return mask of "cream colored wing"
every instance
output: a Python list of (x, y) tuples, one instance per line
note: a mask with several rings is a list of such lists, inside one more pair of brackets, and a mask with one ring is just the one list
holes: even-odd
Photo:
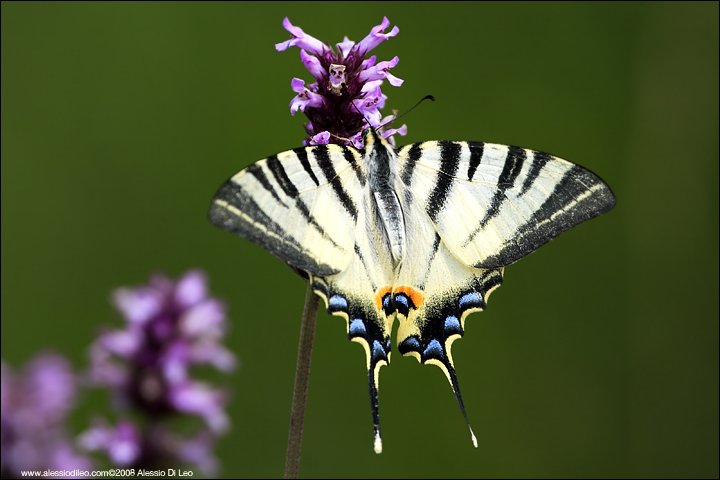
[(567, 230), (584, 221), (609, 211), (615, 205), (615, 199), (610, 189), (597, 175), (582, 167), (545, 153), (511, 146), (473, 142), (434, 141), (405, 146), (398, 151), (400, 177), (409, 201), (419, 202), (425, 215), (434, 225), (448, 249), (465, 265), (480, 268), (499, 268), (515, 262)]

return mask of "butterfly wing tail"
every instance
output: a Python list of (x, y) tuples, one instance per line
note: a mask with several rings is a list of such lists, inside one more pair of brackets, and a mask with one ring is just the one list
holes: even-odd
[[(470, 432), (473, 445), (477, 448), (477, 440), (469, 423), (462, 398), (451, 352), (452, 343), (463, 336), (465, 319), (471, 312), (484, 310), (488, 295), (502, 283), (502, 270), (472, 270), (463, 283), (456, 282), (457, 287), (425, 298), (415, 290), (407, 287), (396, 288), (394, 298), (400, 317), (400, 327), (398, 331), (398, 349), (402, 355), (414, 356), (419, 362), (438, 366), (445, 374), (452, 388)], [(448, 262), (452, 260), (449, 255), (443, 255)], [(414, 295), (408, 295), (407, 291), (412, 291)]]
[[(349, 340), (359, 343), (364, 347), (366, 354), (369, 391), (373, 421), (374, 435), (374, 449), (376, 453), (382, 453), (382, 444), (379, 421), (378, 389), (379, 383), (379, 371), (382, 366), (389, 364), (391, 351), (390, 334), (394, 313), (388, 317), (382, 307), (382, 297), (377, 303), (363, 300), (349, 292), (340, 290), (331, 280), (322, 278), (312, 277), (313, 290), (325, 301), (328, 313), (346, 318), (348, 336)], [(390, 298), (388, 293), (385, 298)]]

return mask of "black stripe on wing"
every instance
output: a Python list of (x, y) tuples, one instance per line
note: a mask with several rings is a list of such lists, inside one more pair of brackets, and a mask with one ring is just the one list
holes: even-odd
[(413, 172), (417, 164), (417, 161), (422, 157), (422, 149), (420, 143), (416, 143), (410, 147), (407, 153), (407, 158), (400, 176), (401, 180), (406, 187), (408, 187), (405, 191), (405, 203), (408, 207), (412, 202), (412, 194), (410, 189), (412, 182)]
[(515, 182), (521, 171), (526, 158), (526, 151), (522, 148), (510, 146), (508, 150), (503, 169), (497, 183), (498, 189), (494, 194), (489, 207), (480, 223), (480, 228), (485, 227), (490, 220), (499, 214), (502, 205), (506, 199), (506, 191), (514, 186)]
[(361, 186), (364, 187), (366, 182), (366, 176), (358, 162), (357, 164), (356, 155), (360, 153), (353, 147), (342, 145), (343, 155), (345, 159), (352, 167)]
[(354, 220), (357, 220), (358, 213), (357, 206), (344, 188), (330, 158), (329, 150), (327, 145), (320, 145), (312, 148), (312, 152), (315, 156), (318, 165), (321, 169), (328, 182), (330, 182), (332, 187), (341, 203), (347, 212), (351, 215)]
[(214, 198), (208, 213), (209, 220), (217, 226), (252, 241), (289, 264), (301, 270), (323, 276), (336, 274), (340, 271), (335, 269), (312, 258), (298, 241), (287, 234), (286, 230), (267, 215), (250, 195), (230, 179), (221, 186)]
[(519, 195), (524, 195), (532, 187), (539, 176), (542, 170), (545, 166), (553, 157), (545, 152), (533, 151), (533, 157), (529, 172), (524, 181)]
[(320, 186), (319, 181), (316, 176), (312, 169), (308, 159), (307, 148), (305, 147), (301, 147), (293, 150), (293, 151), (297, 156), (300, 162), (304, 169), (308, 174), (315, 184), (316, 186)]
[[(299, 196), (299, 192), (296, 186), (288, 176), (282, 164), (278, 159), (277, 155), (273, 155), (267, 159), (266, 165), (273, 175), (276, 181), (287, 196), (294, 199), (296, 207), (308, 224), (312, 225), (317, 231), (331, 242), (337, 249), (344, 250), (335, 239), (331, 238), (325, 229), (312, 214), (306, 204)], [(311, 168), (307, 158), (306, 148), (295, 149), (294, 152), (300, 151), (304, 154), (299, 160), (314, 181), (316, 185), (320, 185)], [(283, 205), (286, 205), (279, 198), (269, 181), (265, 177), (264, 181), (260, 182), (263, 187), (270, 191), (273, 196)], [(247, 168), (253, 169), (251, 173), (258, 178), (258, 170), (263, 171), (256, 163)]]
[(453, 185), (453, 180), (458, 168), (462, 148), (460, 144), (448, 141), (438, 141), (440, 148), (440, 155), (441, 159), (440, 170), (437, 175), (435, 185), (428, 199), (427, 203), (426, 210), (432, 221), (436, 222), (439, 212), (443, 209), (449, 193)]
[(285, 208), (289, 208), (287, 204), (279, 197), (275, 189), (271, 184), (260, 165), (256, 163), (251, 165), (247, 167), (246, 171), (255, 177), (257, 181), (261, 184), (264, 189), (269, 192), (274, 199)]
[(419, 290), (424, 291), (425, 289), (425, 285), (430, 274), (436, 254), (440, 246), (441, 238), (439, 234), (436, 231), (430, 254), (427, 261), (427, 268), (424, 276), (422, 282), (418, 286)]
[(497, 268), (511, 264), (578, 224), (607, 212), (615, 206), (615, 198), (610, 188), (593, 172), (578, 165), (574, 165), (563, 176), (547, 199), (515, 234), (516, 242), (507, 244), (496, 254), (472, 266), (476, 268)]
[(467, 145), (470, 151), (470, 157), (467, 175), (469, 181), (472, 181), (475, 173), (477, 169), (481, 162), (484, 150), (484, 142), (467, 142)]

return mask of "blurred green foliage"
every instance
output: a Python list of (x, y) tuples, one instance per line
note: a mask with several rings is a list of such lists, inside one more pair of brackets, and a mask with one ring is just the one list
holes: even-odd
[[(438, 98), (404, 118), (410, 133), (399, 144), (435, 139), (481, 140), (542, 149), (586, 166), (604, 178), (617, 194), (615, 210), (575, 229), (505, 271), (505, 285), (493, 294), (486, 312), (469, 317), (465, 338), (454, 345), (455, 360), (468, 414), (480, 443), (474, 450), (451, 390), (441, 371), (396, 354), (381, 374), (380, 407), (385, 453), (374, 455), (363, 348), (346, 340), (344, 320), (320, 312), (316, 334), (300, 474), (309, 477), (718, 477), (718, 3), (322, 3), (68, 3), (2, 2), (2, 357), (15, 367), (45, 348), (66, 354), (79, 370), (87, 364), (86, 349), (100, 327), (121, 323), (107, 300), (114, 287), (144, 283), (152, 271), (177, 276), (194, 266), (208, 271), (213, 292), (228, 301), (233, 328), (227, 341), (243, 363), (228, 383), (235, 397), (228, 410), (235, 426), (217, 449), (227, 477), (279, 477), (283, 472), (304, 283), (284, 265), (256, 246), (213, 227), (205, 218), (211, 196), (225, 179), (256, 160), (301, 145), (303, 119), (289, 116), (292, 76), (310, 79), (295, 50), (277, 53), (273, 46), (289, 37), (280, 24), (284, 17), (326, 43), (361, 39), (386, 15), (401, 33), (375, 50), (379, 60), (401, 59), (393, 73), (406, 81), (402, 88), (384, 87), (390, 109), (404, 110), (428, 93)], [(76, 430), (87, 425), (88, 416), (106, 404), (91, 395), (74, 418)]]

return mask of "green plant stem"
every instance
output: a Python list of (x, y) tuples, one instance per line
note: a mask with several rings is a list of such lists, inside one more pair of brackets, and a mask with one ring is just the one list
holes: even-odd
[(308, 279), (300, 336), (292, 409), (291, 416), (285, 474), (284, 479), (295, 479), (298, 475), (302, 437), (302, 432), (308, 384), (313, 340), (316, 320), (319, 303), (319, 297), (315, 295)]

